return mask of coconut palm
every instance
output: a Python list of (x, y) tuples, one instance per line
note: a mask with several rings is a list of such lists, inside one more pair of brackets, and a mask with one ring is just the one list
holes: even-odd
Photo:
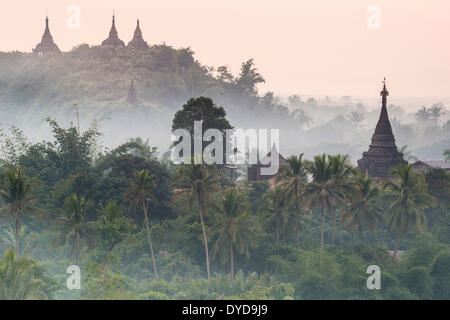
[(289, 202), (286, 197), (284, 191), (281, 187), (277, 186), (272, 190), (267, 193), (263, 196), (265, 203), (261, 210), (262, 216), (263, 225), (264, 229), (273, 228), (275, 232), (274, 231), (274, 236), (275, 242), (279, 242), (281, 240), (283, 244), (286, 244), (286, 237), (290, 223), (292, 219), (292, 214), (289, 209)]
[(57, 234), (53, 241), (54, 245), (59, 246), (73, 241), (72, 248), (72, 257), (75, 252), (75, 259), (76, 265), (78, 265), (81, 247), (81, 239), (87, 235), (89, 229), (93, 223), (86, 221), (86, 212), (90, 205), (83, 197), (80, 198), (74, 194), (65, 199), (62, 214), (56, 221), (55, 225), (53, 227), (57, 232)]
[[(29, 233), (26, 226), (21, 226), (19, 232), (19, 241), (20, 245), (19, 250), (22, 255), (30, 255), (34, 254), (37, 250), (36, 246), (36, 242), (37, 234), (33, 233), (34, 232)], [(14, 228), (10, 225), (6, 230), (2, 230), (3, 232), (0, 231), (0, 249), (16, 248), (16, 240)]]
[(208, 245), (206, 227), (204, 221), (204, 217), (211, 202), (211, 194), (217, 189), (218, 177), (215, 167), (210, 165), (196, 164), (182, 165), (179, 169), (177, 177), (178, 183), (182, 189), (181, 194), (185, 194), (189, 197), (187, 203), (191, 209), (196, 205), (199, 209), (200, 218), (205, 249), (206, 263), (208, 279), (210, 279), (210, 266)]
[(245, 254), (249, 258), (249, 247), (255, 243), (256, 235), (256, 226), (255, 219), (250, 215), (249, 204), (244, 194), (235, 188), (228, 188), (223, 196), (218, 196), (221, 198), (211, 206), (215, 212), (215, 222), (212, 228), (212, 234), (217, 236), (212, 253), (214, 259), (218, 254), (224, 264), (230, 258), (230, 272), (231, 280), (234, 280), (234, 255), (236, 251), (240, 254)]
[(408, 149), (408, 145), (403, 145), (398, 151), (403, 154), (404, 159), (408, 161), (409, 162), (414, 162), (418, 161), (418, 158), (412, 154), (411, 150)]
[(115, 246), (129, 237), (130, 233), (136, 227), (129, 219), (124, 216), (124, 206), (118, 205), (117, 201), (111, 200), (104, 205), (101, 203), (98, 212), (99, 219), (95, 223), (95, 230), (98, 236), (100, 244), (110, 252), (115, 248)]
[(425, 225), (426, 221), (424, 214), (424, 208), (431, 206), (435, 203), (435, 198), (431, 196), (427, 193), (425, 180), (423, 175), (413, 169), (412, 165), (400, 165), (390, 173), (395, 175), (394, 180), (385, 182), (384, 187), (387, 192), (386, 199), (390, 204), (388, 211), (390, 217), (388, 227), (389, 233), (397, 233), (397, 238), (394, 251), (394, 260), (395, 258), (399, 243), (401, 237), (405, 237), (408, 231), (411, 227), (418, 231), (422, 231)]
[(4, 253), (4, 257), (0, 261), (0, 300), (24, 300), (45, 299), (49, 298), (49, 289), (44, 277), (41, 269), (37, 265), (35, 261), (27, 257), (18, 257), (13, 249), (11, 248)]
[(298, 156), (299, 157), (292, 156), (287, 159), (288, 165), (281, 168), (281, 174), (276, 177), (276, 181), (281, 188), (287, 200), (294, 206), (297, 223), (295, 223), (296, 237), (297, 244), (299, 243), (300, 235), (300, 222), (302, 217), (302, 213), (301, 209), (303, 204), (303, 200), (301, 196), (304, 190), (308, 180), (306, 163), (302, 159), (303, 153)]
[(154, 201), (154, 197), (152, 189), (155, 186), (154, 177), (153, 175), (149, 175), (148, 170), (142, 170), (134, 173), (134, 177), (131, 181), (131, 186), (126, 190), (125, 195), (125, 199), (137, 208), (139, 207), (143, 210), (148, 242), (153, 264), (153, 266), (155, 277), (158, 277), (158, 273), (157, 268), (150, 231), (148, 216), (149, 207), (151, 202)]
[(380, 190), (373, 179), (360, 173), (357, 177), (358, 189), (359, 192), (352, 196), (341, 217), (341, 223), (348, 222), (348, 230), (358, 230), (361, 236), (364, 226), (366, 226), (369, 231), (375, 231), (378, 223), (380, 221), (383, 210), (379, 205), (380, 195)]
[(313, 161), (309, 163), (308, 168), (309, 173), (311, 174), (313, 179), (306, 187), (303, 195), (306, 200), (307, 207), (310, 208), (314, 206), (319, 206), (321, 209), (321, 247), (320, 249), (322, 252), (324, 245), (325, 210), (329, 210), (335, 202), (339, 197), (336, 192), (335, 185), (333, 179), (333, 170), (332, 165), (328, 160), (326, 155), (323, 154), (319, 156), (315, 156)]
[(337, 207), (340, 201), (341, 200), (351, 198), (356, 191), (357, 193), (357, 184), (351, 180), (354, 174), (354, 169), (350, 164), (348, 155), (343, 155), (339, 154), (333, 156), (329, 155), (328, 160), (331, 167), (332, 173), (332, 184), (335, 193), (339, 197), (335, 197), (332, 201), (331, 211), (332, 215), (332, 246), (336, 245), (335, 244), (336, 216)]
[(446, 149), (443, 153), (444, 157), (445, 157), (445, 161), (450, 162), (450, 149)]
[(23, 214), (31, 214), (34, 201), (31, 196), (31, 186), (26, 179), (22, 167), (14, 167), (4, 172), (5, 178), (5, 182), (0, 187), (0, 195), (6, 206), (2, 210), (8, 214), (12, 221), (14, 227), (15, 237), (15, 249), (16, 255), (20, 256), (20, 242), (19, 235), (21, 227), (21, 219)]

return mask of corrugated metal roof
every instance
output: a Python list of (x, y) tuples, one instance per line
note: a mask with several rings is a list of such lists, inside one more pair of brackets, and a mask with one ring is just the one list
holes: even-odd
[(435, 168), (450, 169), (450, 162), (443, 160), (422, 160), (415, 162), (414, 165), (421, 163), (423, 163), (431, 167)]

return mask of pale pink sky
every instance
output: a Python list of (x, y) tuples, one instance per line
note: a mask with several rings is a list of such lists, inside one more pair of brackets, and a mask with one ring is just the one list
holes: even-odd
[[(79, 43), (98, 44), (106, 38), (110, 28), (112, 11), (116, 11), (116, 23), (120, 38), (127, 44), (135, 30), (136, 18), (140, 19), (144, 38), (150, 45), (164, 42), (177, 48), (190, 46), (196, 53), (196, 58), (204, 64), (214, 66), (228, 64), (236, 75), (242, 61), (252, 58), (268, 82), (260, 88), (264, 91), (269, 89), (279, 93), (297, 93), (362, 96), (377, 96), (380, 89), (380, 81), (386, 75), (391, 93), (398, 97), (450, 97), (450, 1), (445, 0), (273, 0), (112, 0), (2, 0), (0, 14), (0, 51), (30, 51), (39, 42), (44, 30), (45, 9), (48, 9), (51, 30), (54, 40), (62, 50), (69, 50)], [(366, 10), (369, 5), (378, 5), (381, 9), (381, 30), (370, 30), (366, 24), (368, 17)], [(66, 11), (69, 5), (78, 5), (81, 9), (81, 30), (71, 30), (66, 26), (68, 15)]]

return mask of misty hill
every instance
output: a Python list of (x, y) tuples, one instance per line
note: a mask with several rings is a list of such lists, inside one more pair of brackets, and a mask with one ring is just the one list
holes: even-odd
[[(348, 153), (354, 163), (368, 147), (379, 113), (378, 107), (370, 112), (362, 103), (354, 104), (349, 97), (340, 101), (307, 99), (294, 95), (284, 100), (269, 92), (262, 94), (258, 93), (258, 85), (265, 81), (251, 59), (242, 64), (239, 74), (233, 75), (226, 66), (215, 68), (203, 65), (195, 59), (194, 52), (187, 48), (175, 49), (164, 44), (153, 46), (146, 50), (136, 50), (130, 48), (91, 46), (83, 44), (66, 53), (40, 55), (18, 52), (0, 53), (0, 125), (14, 124), (35, 140), (52, 137), (44, 118), (51, 116), (67, 126), (76, 121), (74, 103), (79, 106), (81, 126), (86, 128), (93, 119), (101, 120), (101, 129), (105, 134), (105, 144), (111, 147), (131, 137), (149, 138), (150, 143), (164, 152), (170, 144), (170, 128), (174, 113), (191, 97), (210, 96), (216, 104), (224, 107), (231, 124), (235, 127), (252, 128), (280, 129), (281, 152), (287, 156), (304, 152), (307, 158), (319, 153)], [(441, 104), (442, 117), (423, 119), (414, 114), (408, 113), (399, 106), (388, 106), (399, 148), (407, 144), (414, 155), (423, 158), (441, 158), (443, 150), (450, 146), (448, 112)], [(126, 102), (132, 80), (139, 105), (132, 105)]]
[(0, 53), (0, 101), (4, 103), (19, 105), (31, 104), (37, 107), (44, 106), (70, 106), (76, 103), (82, 105), (91, 105), (96, 107), (117, 105), (125, 102), (131, 79), (135, 81), (136, 90), (143, 104), (154, 105), (179, 105), (190, 97), (218, 84), (210, 74), (207, 69), (194, 60), (192, 51), (185, 49), (176, 50), (167, 45), (158, 45), (142, 51), (118, 47), (106, 47), (81, 45), (68, 52), (61, 54), (47, 54), (40, 56), (34, 54), (18, 53)]

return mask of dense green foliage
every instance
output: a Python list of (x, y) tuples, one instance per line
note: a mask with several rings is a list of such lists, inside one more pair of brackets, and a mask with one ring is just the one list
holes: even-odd
[[(433, 169), (423, 173), (413, 170), (411, 166), (402, 166), (393, 171), (394, 177), (391, 181), (378, 182), (358, 174), (345, 155), (319, 155), (308, 161), (301, 156), (288, 158), (288, 167), (283, 168), (273, 188), (267, 181), (249, 182), (244, 179), (231, 179), (225, 167), (197, 164), (176, 166), (141, 139), (131, 139), (111, 150), (103, 149), (98, 140), (100, 133), (95, 122), (83, 133), (77, 126), (63, 127), (53, 119), (47, 119), (54, 135), (51, 141), (32, 143), (15, 127), (1, 143), (9, 147), (2, 150), (0, 190), (0, 254), (0, 293), (4, 299), (354, 299), (449, 299), (450, 225), (448, 190), (450, 175), (446, 171)], [(66, 267), (79, 264), (82, 274), (81, 290), (66, 290)], [(366, 267), (377, 264), (381, 269), (381, 290), (368, 290)], [(221, 119), (226, 121), (225, 114), (217, 114)], [(216, 107), (205, 100), (210, 108)]]

